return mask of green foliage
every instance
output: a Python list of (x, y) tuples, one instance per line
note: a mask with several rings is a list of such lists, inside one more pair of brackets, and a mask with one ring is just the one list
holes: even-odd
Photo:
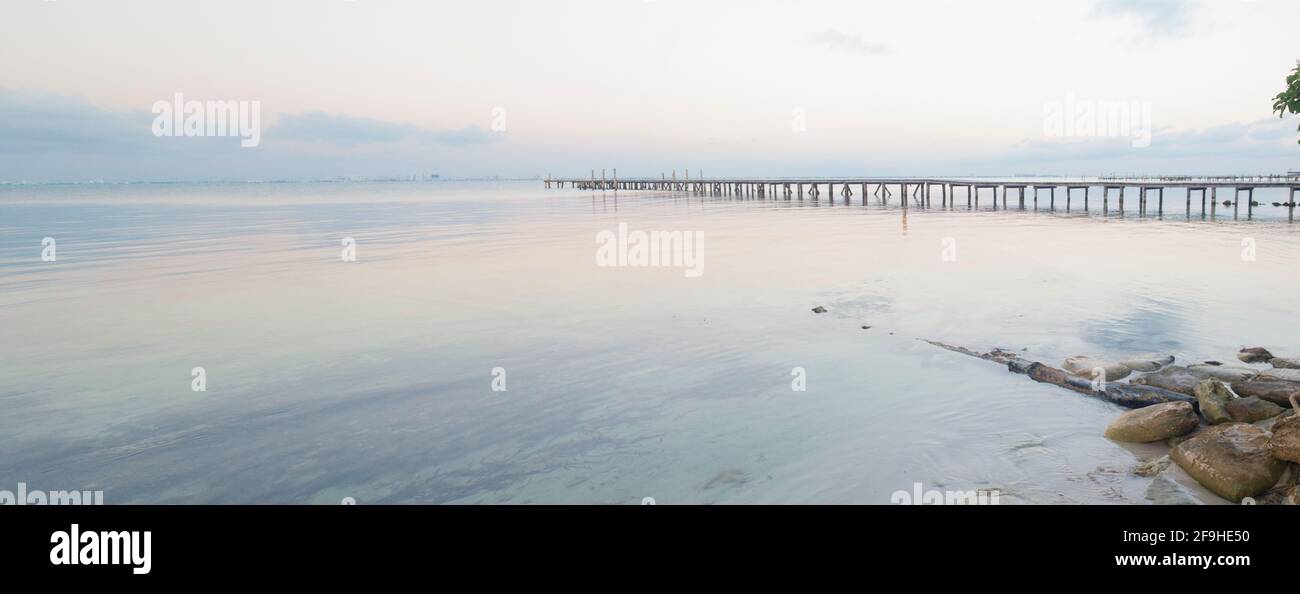
[(1300, 115), (1300, 60), (1298, 60), (1296, 68), (1293, 71), (1286, 79), (1287, 88), (1276, 96), (1273, 109), (1280, 117), (1284, 117), (1288, 112), (1294, 114)]

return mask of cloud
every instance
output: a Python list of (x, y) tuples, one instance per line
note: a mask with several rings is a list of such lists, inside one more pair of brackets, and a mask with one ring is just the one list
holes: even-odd
[(61, 181), (99, 179), (109, 181), (176, 180), (312, 179), (346, 175), (386, 176), (445, 170), (452, 164), (495, 162), (481, 151), (468, 151), (469, 147), (503, 141), (506, 136), (475, 126), (446, 129), (428, 129), (405, 123), (318, 112), (280, 116), (264, 113), (262, 142), (257, 148), (242, 148), (236, 137), (156, 137), (150, 128), (156, 116), (146, 108), (121, 111), (101, 108), (82, 98), (0, 87), (0, 180)]
[(390, 143), (407, 143), (432, 145), (464, 146), (499, 141), (503, 135), (488, 131), (478, 126), (468, 126), (459, 129), (437, 130), (423, 129), (413, 125), (317, 111), (299, 115), (283, 115), (276, 126), (267, 131), (268, 137), (289, 140), (342, 146), (347, 147), (365, 144)]
[(1193, 15), (1200, 4), (1199, 0), (1097, 0), (1093, 7), (1092, 16), (1100, 18), (1119, 18), (1136, 19), (1149, 34), (1160, 37), (1173, 36), (1185, 32), (1191, 23)]
[(1089, 162), (1133, 163), (1187, 159), (1199, 159), (1206, 163), (1215, 163), (1236, 158), (1248, 162), (1252, 159), (1285, 161), (1300, 158), (1300, 151), (1294, 144), (1295, 131), (1292, 121), (1271, 117), (1246, 123), (1233, 123), (1192, 130), (1157, 130), (1153, 132), (1151, 146), (1144, 148), (1134, 148), (1129, 137), (1072, 138), (1068, 139), (1025, 139), (998, 158), (1001, 162), (1023, 164), (1058, 164), (1064, 166), (1077, 166)]
[(0, 153), (26, 153), (56, 150), (80, 152), (90, 152), (102, 150), (125, 150), (144, 147), (151, 137), (149, 131), (152, 115), (147, 112), (111, 112), (99, 109), (84, 99), (37, 92), (13, 90), (0, 88)]
[[(1248, 134), (1251, 139), (1265, 141), (1283, 138), (1290, 140), (1294, 140), (1300, 132), (1296, 130), (1294, 126), (1294, 120), (1279, 118), (1270, 118), (1270, 120), (1261, 121), (1260, 125), (1251, 128)], [(1276, 125), (1267, 125), (1262, 122), (1269, 121), (1277, 123)]]
[(823, 48), (828, 52), (834, 52), (857, 56), (877, 56), (889, 54), (890, 49), (887, 45), (867, 42), (859, 34), (850, 34), (833, 29), (827, 29), (822, 31), (804, 34), (799, 38), (800, 42), (806, 45)]

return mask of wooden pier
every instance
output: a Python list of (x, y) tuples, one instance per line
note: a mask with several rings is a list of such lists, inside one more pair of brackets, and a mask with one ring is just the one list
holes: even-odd
[[(747, 199), (796, 200), (825, 198), (834, 204), (837, 193), (846, 206), (858, 195), (865, 206), (871, 196), (885, 206), (897, 195), (901, 206), (932, 206), (933, 193), (939, 193), (941, 207), (952, 208), (963, 198), (968, 208), (979, 208), (982, 189), (990, 191), (993, 208), (997, 209), (1000, 192), (1002, 209), (1008, 208), (1008, 194), (1015, 198), (1018, 209), (1026, 209), (1027, 196), (1038, 210), (1041, 194), (1045, 192), (1049, 208), (1055, 211), (1058, 189), (1062, 190), (1067, 212), (1071, 210), (1076, 197), (1082, 199), (1085, 211), (1089, 210), (1092, 190), (1100, 190), (1103, 213), (1110, 213), (1112, 194), (1117, 202), (1117, 212), (1124, 214), (1129, 191), (1136, 192), (1138, 214), (1148, 215), (1153, 199), (1157, 214), (1164, 212), (1165, 190), (1183, 190), (1188, 214), (1192, 214), (1194, 197), (1199, 199), (1202, 215), (1215, 213), (1219, 205), (1232, 207), (1235, 217), (1244, 201), (1247, 217), (1252, 217), (1256, 207), (1266, 206), (1253, 200), (1256, 189), (1280, 189), (1288, 192), (1288, 201), (1271, 205), (1286, 208), (1293, 222), (1297, 193), (1300, 189), (1300, 175), (1120, 177), (1100, 177), (1093, 180), (1030, 180), (1026, 179), (845, 177), (841, 178), (707, 178), (697, 173), (693, 179), (688, 169), (680, 179), (676, 171), (653, 178), (640, 177), (620, 178), (615, 169), (608, 178), (604, 169), (585, 178), (559, 178), (548, 175), (544, 180), (545, 188), (568, 188), (597, 191), (655, 191)], [(1219, 203), (1219, 191), (1232, 197)]]

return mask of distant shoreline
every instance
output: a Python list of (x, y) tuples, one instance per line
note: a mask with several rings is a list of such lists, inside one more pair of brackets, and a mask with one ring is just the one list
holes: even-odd
[(183, 180), (149, 181), (142, 180), (126, 181), (108, 181), (98, 180), (76, 181), (16, 181), (0, 180), (0, 186), (31, 186), (104, 185), (220, 185), (243, 184), (291, 184), (314, 183), (409, 183), (413, 184), (449, 182), (494, 182), (517, 181), (539, 181), (545, 178), (539, 176), (531, 177), (489, 177), (443, 178), (428, 180), (418, 180), (394, 178), (320, 179), (286, 180)]

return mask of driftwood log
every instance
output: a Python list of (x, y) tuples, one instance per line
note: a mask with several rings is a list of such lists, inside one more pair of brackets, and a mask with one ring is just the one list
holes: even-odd
[(1128, 408), (1141, 408), (1156, 404), (1179, 401), (1190, 403), (1199, 413), (1199, 405), (1196, 398), (1156, 387), (1116, 382), (1106, 382), (1103, 390), (1094, 389), (1093, 381), (1088, 378), (1077, 376), (1060, 369), (1038, 362), (1026, 359), (1013, 352), (997, 349), (983, 353), (966, 348), (931, 340), (924, 340), (929, 344), (948, 350), (1004, 365), (1013, 373), (1025, 375), (1038, 382), (1055, 385), (1082, 394), (1098, 398)]

